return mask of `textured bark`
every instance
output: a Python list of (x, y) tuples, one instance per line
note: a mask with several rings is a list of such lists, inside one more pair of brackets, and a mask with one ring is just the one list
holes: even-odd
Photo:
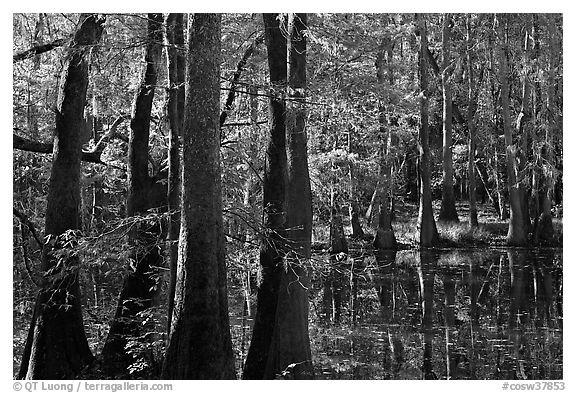
[(426, 23), (423, 15), (417, 14), (417, 21), (420, 37), (420, 46), (418, 59), (418, 63), (420, 90), (420, 123), (418, 139), (420, 156), (419, 175), (421, 188), (420, 191), (420, 198), (418, 224), (420, 235), (420, 247), (431, 247), (438, 243), (439, 239), (432, 207), (430, 158), (429, 139), (428, 110), (428, 88), (426, 59), (427, 37)]
[(507, 244), (514, 246), (521, 246), (526, 244), (527, 239), (522, 208), (521, 194), (519, 187), (518, 171), (516, 157), (516, 148), (513, 142), (510, 121), (509, 80), (509, 69), (507, 55), (508, 45), (505, 36), (506, 15), (498, 16), (498, 26), (499, 40), (498, 45), (499, 75), (501, 86), (502, 117), (506, 148), (506, 155), (510, 209), (510, 214), (509, 227), (507, 237)]
[(303, 32), (307, 29), (307, 14), (290, 14), (288, 24), (289, 41), (287, 46), (288, 64), (288, 89), (287, 94), (290, 99), (286, 105), (287, 173), (287, 220), (289, 248), (279, 287), (275, 327), (265, 374), (269, 378), (279, 374), (293, 379), (308, 379), (313, 377), (313, 372), (308, 325), (308, 288), (310, 284), (304, 264), (311, 259), (312, 201), (307, 153), (306, 114), (305, 100), (306, 96), (306, 39)]
[(168, 160), (169, 164), (167, 201), (170, 214), (168, 234), (169, 248), (170, 274), (168, 301), (168, 333), (170, 329), (173, 308), (177, 274), (178, 242), (180, 227), (180, 147), (179, 138), (183, 125), (185, 96), (184, 87), (185, 78), (184, 33), (184, 15), (179, 13), (169, 13), (166, 19), (166, 40), (169, 46), (166, 51), (167, 56), (168, 76), (170, 89), (169, 89), (167, 106), (170, 125), (169, 136)]
[(29, 350), (25, 351), (19, 374), (19, 378), (36, 379), (72, 379), (93, 361), (84, 331), (78, 277), (79, 259), (74, 256), (57, 257), (53, 251), (73, 251), (64, 246), (67, 231), (79, 229), (80, 177), (81, 147), (79, 130), (82, 124), (88, 81), (88, 57), (92, 46), (98, 43), (103, 31), (104, 19), (94, 14), (82, 14), (74, 37), (67, 52), (60, 80), (56, 110), (56, 130), (45, 221), (45, 233), (50, 239), (44, 248), (42, 259), (42, 271), (46, 273), (46, 284), (40, 291), (37, 297), (34, 314), (26, 346)]
[[(158, 223), (142, 222), (136, 224), (129, 235), (129, 241), (134, 248), (130, 270), (127, 275), (120, 293), (118, 303), (102, 353), (105, 371), (111, 375), (125, 375), (127, 368), (135, 359), (125, 348), (128, 341), (138, 339), (144, 331), (138, 315), (150, 307), (158, 288), (158, 268), (161, 263), (161, 254), (157, 243), (161, 229)], [(145, 54), (145, 66), (139, 89), (136, 94), (130, 127), (128, 158), (128, 178), (127, 215), (129, 217), (146, 214), (148, 210), (161, 204), (155, 194), (158, 187), (148, 173), (150, 120), (154, 94), (162, 52), (162, 30), (163, 18), (162, 14), (148, 14), (147, 39)], [(149, 357), (148, 353), (137, 355)]]
[(221, 14), (196, 14), (189, 17), (188, 57), (186, 97), (183, 133), (183, 166), (182, 209), (176, 294), (170, 334), (162, 375), (163, 379), (234, 379), (235, 375), (228, 315), (226, 292), (226, 275), (222, 215), (219, 118), (220, 102), (219, 95)]
[(453, 178), (452, 139), (452, 96), (449, 76), (451, 44), (450, 40), (451, 30), (451, 18), (450, 14), (444, 14), (442, 33), (442, 67), (441, 80), (443, 96), (443, 156), (442, 167), (443, 171), (442, 184), (442, 199), (441, 208), (439, 214), (439, 220), (448, 221), (458, 221), (458, 217), (455, 205), (455, 200)]
[(286, 231), (286, 200), (287, 174), (286, 139), (286, 106), (282, 95), (287, 83), (287, 44), (277, 14), (264, 14), (265, 39), (267, 48), (271, 90), (269, 105), (269, 130), (270, 134), (266, 154), (265, 169), (263, 181), (263, 199), (265, 236), (262, 240), (260, 252), (261, 277), (257, 295), (257, 309), (255, 317), (252, 338), (244, 368), (243, 379), (269, 379), (274, 377), (267, 367), (274, 332), (278, 303), (278, 290), (281, 280), (286, 249), (285, 239)]

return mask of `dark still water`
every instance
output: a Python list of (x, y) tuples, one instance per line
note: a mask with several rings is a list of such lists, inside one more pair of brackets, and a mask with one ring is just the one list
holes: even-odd
[[(316, 255), (311, 268), (310, 309), (309, 322), (313, 361), (318, 379), (563, 379), (562, 322), (562, 250), (484, 250), (433, 251), (401, 251), (394, 253), (357, 255), (341, 261), (332, 260), (326, 255)], [(245, 311), (243, 317), (234, 318), (233, 334), (246, 351), (250, 325)]]

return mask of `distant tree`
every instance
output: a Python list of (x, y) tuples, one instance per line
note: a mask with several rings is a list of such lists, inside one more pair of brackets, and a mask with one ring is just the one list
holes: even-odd
[(18, 378), (37, 379), (72, 379), (94, 360), (84, 332), (79, 283), (79, 259), (73, 249), (78, 240), (76, 231), (80, 229), (80, 218), (79, 214), (80, 190), (81, 135), (88, 82), (89, 57), (92, 49), (99, 42), (103, 32), (105, 18), (96, 14), (82, 14), (73, 37), (67, 49), (60, 80), (56, 110), (56, 124), (53, 156), (48, 193), (45, 226), (46, 243), (43, 249), (42, 262), (43, 282), (37, 298)]
[(227, 302), (227, 283), (223, 235), (220, 153), (220, 129), (219, 125), (220, 97), (221, 14), (195, 14), (189, 17), (186, 95), (183, 134), (183, 149), (182, 206), (177, 280), (173, 316), (162, 374), (163, 379), (235, 379), (235, 374)]

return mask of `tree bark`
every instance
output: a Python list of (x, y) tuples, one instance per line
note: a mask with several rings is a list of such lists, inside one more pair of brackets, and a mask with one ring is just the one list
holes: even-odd
[[(125, 279), (119, 298), (114, 318), (111, 323), (110, 330), (102, 352), (106, 372), (111, 375), (125, 375), (129, 365), (136, 361), (135, 357), (126, 350), (126, 345), (129, 341), (138, 340), (145, 329), (139, 321), (139, 314), (151, 307), (153, 299), (159, 287), (158, 268), (161, 264), (161, 254), (157, 243), (162, 228), (158, 222), (143, 221), (136, 224), (129, 235), (129, 241), (134, 249), (129, 271)], [(147, 31), (147, 43), (145, 53), (145, 66), (140, 86), (136, 95), (131, 118), (128, 157), (128, 177), (127, 218), (146, 214), (150, 208), (157, 207), (165, 201), (165, 194), (159, 198), (155, 195), (159, 187), (149, 175), (148, 165), (149, 159), (149, 136), (151, 112), (162, 53), (162, 34), (163, 14), (148, 14)], [(147, 353), (136, 353), (148, 361), (151, 356)]]
[(432, 205), (431, 184), (430, 156), (429, 141), (428, 108), (428, 84), (426, 58), (426, 49), (428, 45), (425, 15), (416, 14), (417, 22), (420, 38), (420, 44), (418, 60), (419, 81), (421, 93), (420, 94), (420, 124), (418, 138), (420, 158), (419, 175), (421, 185), (418, 224), (420, 235), (420, 247), (431, 247), (438, 243), (439, 238), (434, 218)]
[(184, 33), (184, 16), (180, 13), (169, 13), (166, 19), (166, 40), (168, 44), (167, 57), (169, 87), (167, 107), (170, 124), (168, 158), (169, 165), (168, 174), (168, 190), (167, 195), (168, 209), (170, 213), (168, 234), (169, 248), (170, 274), (168, 300), (168, 332), (170, 331), (170, 327), (174, 303), (174, 299), (177, 275), (178, 247), (178, 242), (180, 227), (180, 191), (181, 187), (180, 176), (180, 138), (184, 115), (185, 93), (184, 88), (185, 78)]
[(162, 374), (163, 379), (234, 379), (235, 375), (228, 314), (222, 212), (219, 117), (220, 107), (220, 56), (221, 14), (196, 14), (189, 17), (188, 58), (186, 96), (183, 133), (183, 166), (182, 209), (176, 294), (172, 324)]
[(439, 220), (459, 222), (455, 204), (453, 177), (452, 138), (452, 97), (449, 77), (451, 44), (450, 40), (451, 30), (451, 18), (450, 14), (444, 14), (442, 33), (442, 65), (441, 80), (443, 96), (443, 155), (442, 166), (443, 170), (442, 185), (442, 197), (441, 208), (439, 214)]
[(269, 124), (270, 135), (266, 153), (263, 186), (263, 201), (265, 234), (262, 240), (260, 255), (261, 278), (257, 295), (257, 307), (251, 341), (243, 373), (243, 379), (269, 379), (274, 377), (267, 366), (274, 332), (278, 303), (278, 292), (284, 264), (286, 228), (286, 197), (287, 177), (286, 136), (286, 106), (283, 96), (287, 82), (287, 45), (282, 26), (277, 14), (263, 14), (270, 79)]
[(508, 44), (505, 35), (505, 29), (507, 21), (507, 15), (497, 16), (499, 39), (498, 45), (499, 75), (501, 86), (502, 116), (503, 126), (506, 148), (506, 152), (508, 184), (510, 207), (510, 214), (509, 227), (507, 237), (507, 244), (513, 246), (521, 246), (526, 244), (527, 240), (522, 209), (521, 193), (519, 187), (518, 171), (516, 157), (516, 147), (513, 142), (510, 121), (509, 83), (509, 68), (507, 56)]
[(101, 38), (105, 19), (95, 14), (82, 14), (74, 36), (67, 51), (59, 86), (56, 113), (56, 129), (45, 220), (45, 231), (48, 241), (42, 254), (42, 271), (46, 273), (47, 284), (41, 289), (37, 297), (33, 319), (28, 337), (27, 348), (20, 367), (19, 378), (34, 379), (72, 379), (92, 362), (93, 358), (84, 331), (78, 278), (79, 261), (68, 243), (76, 243), (74, 231), (79, 229), (80, 178), (81, 146), (80, 135), (88, 83), (88, 59), (92, 46), (97, 44)]
[(304, 33), (307, 28), (307, 15), (302, 13), (289, 15), (288, 24), (289, 39), (287, 47), (288, 67), (288, 85), (286, 111), (287, 167), (287, 219), (289, 250), (279, 286), (275, 327), (265, 374), (270, 377), (280, 375), (296, 379), (310, 379), (314, 375), (312, 363), (308, 325), (308, 295), (309, 281), (305, 265), (311, 259), (312, 201), (307, 153), (306, 114), (306, 38)]

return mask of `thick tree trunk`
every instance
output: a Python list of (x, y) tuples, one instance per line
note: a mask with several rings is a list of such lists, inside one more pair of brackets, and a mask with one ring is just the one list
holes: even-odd
[(518, 171), (516, 157), (516, 148), (513, 142), (510, 121), (509, 80), (509, 69), (507, 55), (508, 45), (506, 41), (504, 24), (506, 23), (506, 16), (502, 16), (497, 19), (498, 25), (498, 29), (500, 34), (498, 46), (499, 68), (499, 74), (501, 86), (502, 117), (506, 148), (508, 184), (510, 207), (510, 216), (507, 240), (507, 245), (520, 246), (525, 245), (527, 241), (526, 230), (522, 208), (522, 196), (519, 184)]
[(74, 231), (79, 229), (80, 178), (81, 144), (79, 131), (82, 126), (88, 79), (88, 58), (91, 48), (98, 43), (103, 32), (104, 18), (94, 14), (82, 14), (77, 29), (66, 56), (60, 81), (56, 111), (56, 130), (45, 221), (45, 233), (48, 238), (42, 257), (42, 271), (46, 273), (45, 282), (37, 297), (33, 319), (24, 357), (19, 374), (19, 378), (36, 379), (72, 379), (93, 361), (84, 331), (78, 278), (79, 260), (76, 256), (58, 257), (57, 253), (72, 254), (72, 250), (65, 243), (76, 243)]
[(549, 32), (550, 61), (546, 73), (546, 87), (545, 96), (546, 114), (545, 118), (547, 126), (545, 136), (545, 147), (544, 149), (547, 161), (547, 169), (544, 171), (545, 177), (544, 183), (545, 185), (540, 216), (538, 217), (537, 236), (539, 242), (543, 244), (550, 243), (554, 238), (554, 231), (551, 210), (554, 197), (554, 174), (556, 163), (556, 157), (554, 149), (555, 143), (554, 133), (558, 131), (559, 124), (555, 114), (555, 84), (556, 70), (558, 66), (558, 43), (556, 34), (558, 34), (552, 24), (548, 24)]
[(222, 216), (219, 115), (220, 111), (220, 54), (221, 14), (196, 14), (189, 17), (189, 27), (187, 81), (183, 136), (183, 165), (182, 209), (176, 294), (172, 324), (162, 374), (163, 379), (234, 379), (235, 375), (228, 314)]
[(185, 96), (184, 88), (185, 70), (184, 43), (184, 16), (180, 13), (169, 13), (166, 19), (166, 40), (169, 45), (166, 51), (167, 57), (169, 87), (167, 108), (170, 124), (168, 157), (169, 167), (167, 201), (170, 214), (168, 234), (169, 248), (170, 274), (168, 301), (168, 333), (170, 329), (173, 308), (177, 274), (178, 248), (178, 242), (180, 227), (180, 147), (179, 138), (183, 125)]
[(268, 56), (271, 90), (269, 117), (270, 136), (267, 148), (263, 184), (263, 200), (265, 236), (262, 240), (260, 254), (261, 276), (257, 297), (257, 306), (251, 342), (243, 372), (243, 379), (269, 379), (275, 377), (266, 372), (274, 332), (278, 303), (278, 290), (281, 280), (286, 249), (285, 239), (286, 235), (286, 195), (287, 179), (286, 132), (285, 122), (286, 106), (282, 94), (287, 82), (286, 39), (276, 14), (264, 14), (265, 38)]
[(287, 199), (287, 220), (289, 248), (279, 287), (275, 327), (264, 377), (272, 378), (279, 374), (287, 378), (308, 379), (313, 377), (313, 372), (308, 325), (308, 291), (309, 283), (305, 265), (311, 259), (312, 201), (307, 154), (306, 113), (305, 101), (306, 97), (306, 40), (304, 32), (307, 28), (307, 14), (290, 14), (288, 24), (289, 39), (287, 48), (288, 60), (288, 97), (291, 98), (286, 105), (287, 172), (288, 176)]
[[(161, 264), (161, 254), (157, 242), (161, 231), (159, 223), (143, 222), (136, 224), (129, 235), (129, 240), (134, 248), (130, 270), (126, 277), (120, 294), (116, 311), (102, 352), (105, 370), (111, 375), (123, 375), (127, 373), (127, 367), (142, 356), (149, 359), (150, 354), (144, 353), (130, 354), (126, 350), (126, 344), (142, 336), (143, 329), (139, 314), (151, 307), (153, 298), (157, 292), (159, 278), (157, 269)], [(163, 14), (148, 14), (147, 41), (145, 56), (145, 66), (140, 86), (135, 98), (130, 128), (128, 159), (128, 178), (127, 217), (147, 214), (148, 209), (158, 206), (158, 198), (154, 196), (156, 185), (148, 172), (150, 119), (162, 50), (162, 34)]]
[(426, 23), (423, 15), (417, 13), (417, 21), (420, 38), (420, 47), (418, 59), (419, 62), (418, 66), (420, 82), (420, 123), (418, 139), (419, 144), (420, 160), (419, 176), (421, 185), (418, 224), (420, 235), (420, 247), (431, 247), (438, 243), (439, 238), (433, 213), (432, 203), (431, 186), (430, 152), (429, 145), (428, 104), (427, 68), (426, 64), (427, 34)]
[(449, 79), (450, 57), (450, 50), (451, 18), (450, 14), (445, 14), (444, 17), (442, 33), (442, 52), (443, 56), (442, 67), (441, 80), (443, 95), (443, 157), (442, 166), (443, 170), (442, 187), (442, 197), (441, 208), (439, 214), (439, 220), (448, 221), (458, 221), (458, 217), (455, 205), (455, 200), (453, 178), (452, 145), (452, 99), (451, 88)]

